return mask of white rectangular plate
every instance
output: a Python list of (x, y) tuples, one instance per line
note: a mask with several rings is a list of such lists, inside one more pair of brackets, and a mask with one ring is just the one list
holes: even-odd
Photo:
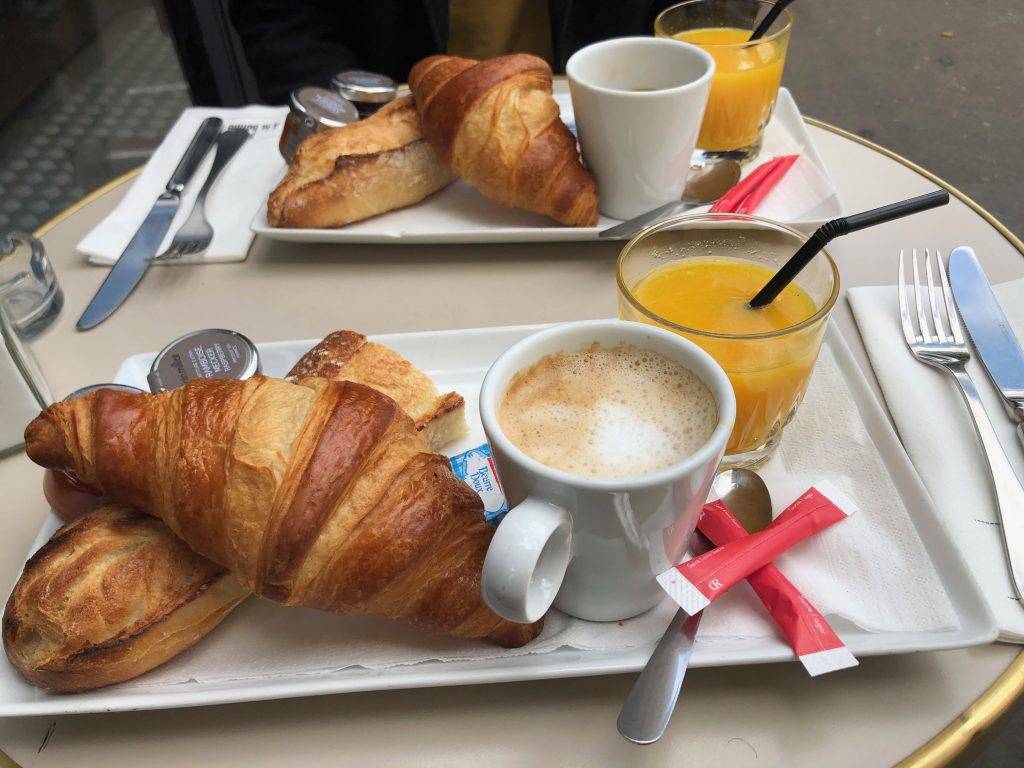
[[(467, 182), (459, 180), (416, 205), (335, 229), (274, 228), (267, 222), (265, 208), (261, 208), (250, 226), (255, 233), (276, 240), (325, 243), (387, 243), (391, 244), (584, 241), (596, 239), (601, 230), (620, 222), (603, 216), (596, 227), (568, 227), (555, 224), (549, 219), (540, 215), (501, 206), (484, 198)], [(808, 132), (796, 104), (788, 90), (783, 88), (780, 92), (768, 133), (786, 131), (804, 156), (814, 164), (833, 189), (827, 170)], [(782, 219), (801, 229), (812, 230), (827, 220), (843, 215), (844, 211), (838, 196), (834, 194), (807, 215)], [(565, 118), (571, 109), (566, 80), (557, 78), (554, 83), (554, 93)]]
[[(8, 664), (0, 664), (0, 716), (76, 713), (181, 707), (357, 691), (454, 685), (635, 672), (645, 664), (652, 648), (605, 651), (586, 651), (564, 648), (549, 653), (483, 660), (433, 661), (378, 670), (356, 667), (284, 676), (261, 676), (257, 668), (248, 679), (225, 682), (195, 682), (149, 685), (146, 676), (111, 688), (71, 695), (48, 694), (24, 682)], [(883, 459), (941, 579), (960, 622), (960, 629), (944, 632), (870, 633), (845, 622), (836, 624), (851, 651), (862, 656), (945, 649), (989, 643), (996, 638), (996, 627), (966, 566), (943, 529), (917, 475), (880, 406), (839, 332), (832, 326), (826, 339), (843, 373), (869, 433)], [(494, 359), (510, 345), (545, 326), (512, 327), (382, 335), (372, 339), (389, 346), (432, 376), (441, 390), (455, 389), (466, 397), (470, 434), (447, 451), (452, 455), (483, 442), (476, 397), (483, 375)], [(698, 643), (691, 663), (695, 666), (714, 666), (793, 660), (791, 649), (779, 638), (765, 637), (719, 643), (712, 641)], [(265, 374), (283, 376), (300, 356), (317, 342), (311, 340), (259, 344)], [(153, 353), (130, 356), (119, 369), (115, 381), (145, 388)], [(51, 513), (32, 548), (34, 552), (60, 524)], [(337, 626), (342, 632), (347, 622), (361, 619), (337, 619)], [(216, 630), (203, 643), (217, 643), (219, 638)], [(305, 614), (299, 609), (291, 609), (298, 618)]]

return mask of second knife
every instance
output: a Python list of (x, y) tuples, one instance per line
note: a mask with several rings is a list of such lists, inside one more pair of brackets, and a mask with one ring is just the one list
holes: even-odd
[(220, 133), (222, 122), (219, 118), (207, 118), (203, 122), (167, 183), (164, 192), (159, 196), (134, 236), (113, 266), (77, 323), (78, 331), (91, 329), (107, 318), (119, 307), (140, 281), (150, 265), (149, 259), (155, 255), (177, 211), (183, 190), (195, 173)]
[(1024, 442), (1024, 352), (991, 288), (988, 280), (973, 250), (967, 247), (957, 247), (949, 256), (949, 278), (956, 304), (970, 337), (989, 376), (1002, 395), (1016, 422), (1018, 438)]

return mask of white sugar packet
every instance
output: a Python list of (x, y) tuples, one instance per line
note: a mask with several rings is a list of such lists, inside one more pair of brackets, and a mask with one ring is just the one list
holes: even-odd
[[(254, 237), (250, 223), (258, 209), (266, 203), (267, 196), (280, 176), (284, 164), (277, 147), (282, 125), (288, 109), (281, 107), (251, 106), (242, 108), (187, 108), (181, 115), (116, 208), (85, 236), (76, 248), (88, 256), (91, 263), (109, 265), (115, 263), (151, 209), (204, 119), (217, 116), (224, 121), (223, 129), (245, 126), (254, 133), (222, 172), (207, 199), (207, 216), (214, 229), (213, 241), (200, 262), (227, 262), (244, 260)], [(214, 154), (212, 148), (185, 190), (176, 215), (158, 251), (164, 250), (189, 213), (212, 163)]]

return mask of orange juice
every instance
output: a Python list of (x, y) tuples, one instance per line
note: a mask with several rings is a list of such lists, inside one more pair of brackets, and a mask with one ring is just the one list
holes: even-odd
[(771, 116), (782, 76), (788, 39), (786, 35), (745, 46), (752, 30), (726, 27), (708, 27), (676, 32), (672, 38), (702, 46), (716, 61), (709, 98), (697, 144), (700, 149), (711, 152), (731, 151), (758, 145), (764, 128)]
[[(632, 287), (632, 295), (643, 307), (663, 319), (702, 333), (683, 334), (709, 352), (726, 372), (734, 388), (737, 402), (736, 423), (726, 451), (730, 455), (756, 450), (774, 438), (789, 419), (802, 398), (819, 350), (825, 323), (816, 323), (802, 330), (786, 331), (814, 316), (818, 309), (811, 295), (792, 282), (768, 307), (752, 310), (747, 303), (775, 272), (764, 264), (733, 258), (708, 257), (686, 258), (657, 267)], [(624, 306), (622, 316), (653, 323), (652, 319), (631, 312)]]

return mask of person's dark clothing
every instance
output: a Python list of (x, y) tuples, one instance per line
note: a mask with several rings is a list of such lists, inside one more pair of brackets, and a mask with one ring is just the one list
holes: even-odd
[[(404, 82), (413, 63), (426, 56), (447, 51), (448, 0), (229, 0), (229, 15), (240, 36), (249, 63), (254, 72), (262, 98), (269, 103), (284, 103), (293, 88), (306, 84), (327, 85), (334, 74), (350, 67), (385, 73), (399, 82)], [(629, 35), (650, 35), (655, 15), (673, 0), (549, 0), (549, 6), (555, 71), (564, 71), (565, 62), (576, 50), (598, 40)]]

